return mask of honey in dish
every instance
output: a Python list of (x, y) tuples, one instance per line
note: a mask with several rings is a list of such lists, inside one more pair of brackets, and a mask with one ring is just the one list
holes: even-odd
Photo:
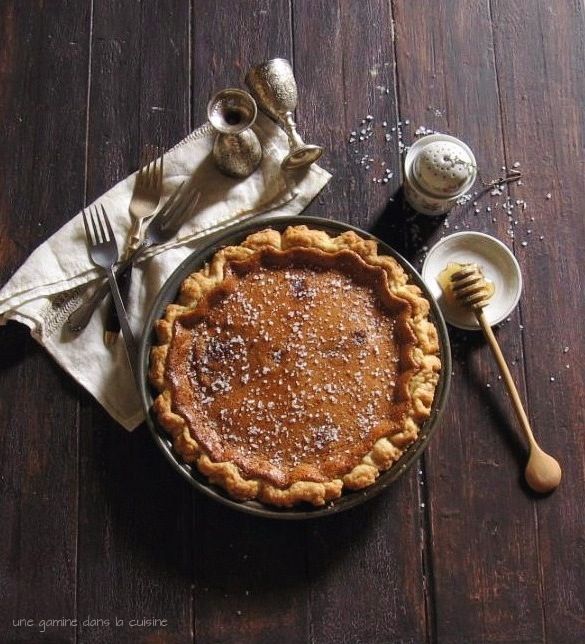
[[(455, 262), (449, 262), (446, 267), (442, 270), (436, 278), (448, 303), (452, 305), (464, 308), (462, 304), (458, 301), (453, 292), (452, 283), (451, 279), (453, 275), (470, 264), (463, 264)], [(484, 277), (486, 288), (486, 300), (491, 298), (495, 292), (495, 286), (494, 282)]]

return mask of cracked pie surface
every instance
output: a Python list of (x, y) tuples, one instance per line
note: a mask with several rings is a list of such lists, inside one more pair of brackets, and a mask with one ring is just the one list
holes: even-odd
[(171, 435), (175, 452), (237, 500), (255, 499), (268, 504), (288, 507), (304, 501), (319, 507), (345, 491), (361, 489), (373, 484), (380, 472), (388, 469), (417, 438), (421, 425), (429, 416), (441, 366), (436, 328), (429, 320), (429, 303), (394, 258), (377, 254), (377, 244), (350, 231), (336, 237), (302, 226), (291, 226), (281, 233), (270, 228), (251, 235), (240, 245), (221, 248), (203, 268), (184, 279), (176, 302), (167, 306), (164, 317), (155, 324), (159, 344), (151, 349), (149, 378), (159, 393), (153, 405), (160, 425)]

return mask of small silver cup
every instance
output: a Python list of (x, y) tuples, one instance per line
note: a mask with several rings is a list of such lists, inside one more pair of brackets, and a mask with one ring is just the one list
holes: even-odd
[(246, 76), (245, 81), (258, 104), (270, 117), (281, 125), (288, 136), (290, 151), (281, 164), (283, 171), (307, 166), (318, 160), (323, 152), (323, 148), (317, 145), (305, 144), (297, 131), (293, 116), (293, 112), (296, 108), (298, 100), (297, 86), (291, 65), (287, 60), (278, 58), (270, 60), (252, 68)]
[(209, 123), (218, 133), (215, 139), (213, 149), (213, 156), (216, 164), (223, 173), (233, 177), (244, 178), (250, 175), (258, 166), (262, 158), (262, 149), (258, 138), (251, 128), (257, 117), (257, 107), (253, 98), (248, 92), (235, 88), (229, 88), (216, 93), (208, 104), (207, 111)]

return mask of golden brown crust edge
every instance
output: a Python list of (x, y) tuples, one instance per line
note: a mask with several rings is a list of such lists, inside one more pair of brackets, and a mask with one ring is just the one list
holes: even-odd
[[(436, 328), (428, 319), (430, 305), (417, 286), (408, 283), (408, 275), (392, 257), (378, 255), (376, 242), (363, 239), (351, 230), (333, 238), (323, 231), (310, 229), (304, 226), (290, 226), (282, 233), (268, 229), (252, 234), (239, 246), (226, 247), (217, 252), (208, 264), (186, 278), (181, 287), (178, 303), (167, 306), (163, 319), (157, 321), (155, 326), (159, 344), (151, 350), (149, 378), (152, 384), (160, 393), (153, 406), (161, 426), (171, 435), (174, 449), (185, 461), (196, 465), (199, 471), (238, 500), (254, 499), (277, 506), (290, 507), (304, 501), (319, 506), (342, 495), (343, 489), (357, 490), (371, 485), (382, 471), (389, 469), (409, 445), (416, 440), (421, 424), (429, 417), (441, 366)], [(383, 268), (386, 274), (389, 290), (396, 296), (408, 302), (411, 311), (408, 324), (417, 341), (407, 347), (410, 369), (402, 380), (404, 393), (413, 404), (400, 432), (378, 439), (369, 453), (343, 478), (324, 483), (299, 481), (282, 490), (264, 481), (244, 478), (234, 463), (214, 463), (191, 436), (186, 421), (172, 410), (171, 395), (165, 379), (166, 356), (172, 337), (173, 322), (178, 315), (196, 306), (200, 299), (223, 281), (225, 264), (230, 261), (245, 259), (267, 246), (282, 250), (298, 247), (315, 248), (332, 254), (346, 249), (355, 252), (368, 264)]]

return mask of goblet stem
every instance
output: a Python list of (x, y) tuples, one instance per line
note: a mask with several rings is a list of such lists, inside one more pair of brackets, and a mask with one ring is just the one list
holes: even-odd
[(319, 146), (304, 143), (296, 128), (296, 124), (294, 120), (292, 111), (286, 111), (279, 119), (283, 129), (287, 135), (290, 152), (282, 162), (281, 167), (286, 171), (306, 167), (312, 164), (321, 156), (323, 149)]
[(282, 119), (283, 123), (283, 127), (287, 135), (289, 143), (290, 149), (294, 150), (304, 145), (304, 143), (296, 128), (296, 124), (293, 117), (293, 113), (291, 111), (287, 111), (284, 115)]

